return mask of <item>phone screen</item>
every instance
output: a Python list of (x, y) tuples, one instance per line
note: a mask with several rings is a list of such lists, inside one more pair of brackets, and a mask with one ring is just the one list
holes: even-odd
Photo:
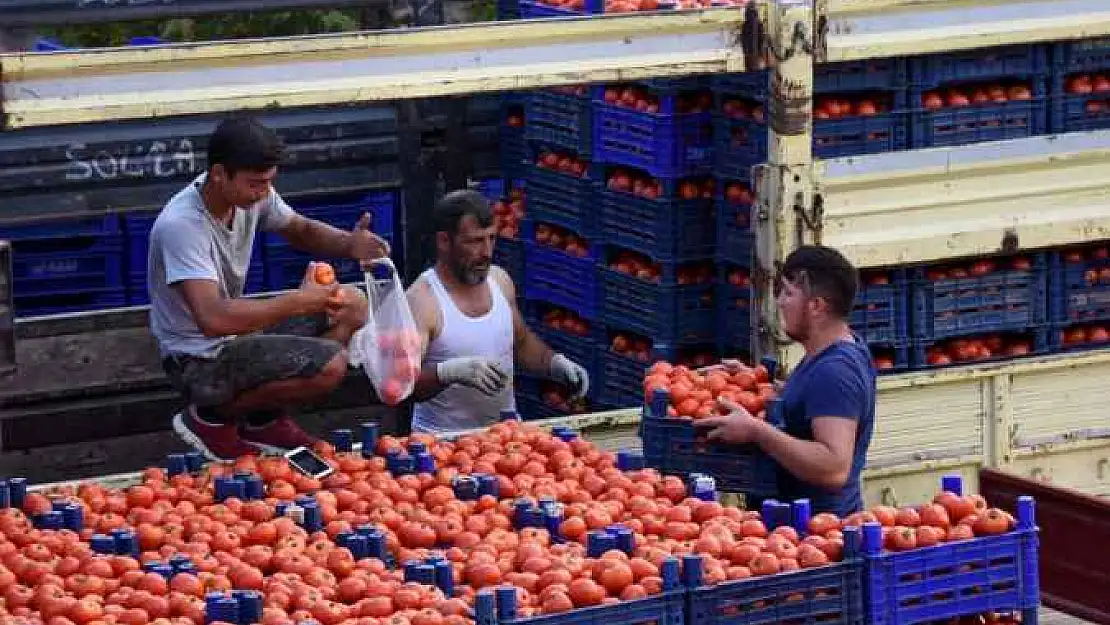
[(287, 457), (291, 465), (306, 475), (312, 477), (317, 477), (328, 474), (332, 472), (332, 467), (308, 448), (302, 448), (291, 453)]

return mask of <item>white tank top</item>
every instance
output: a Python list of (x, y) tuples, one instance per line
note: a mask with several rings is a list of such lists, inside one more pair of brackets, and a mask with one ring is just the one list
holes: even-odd
[(453, 384), (428, 401), (414, 404), (411, 431), (444, 434), (486, 426), (498, 421), (501, 410), (515, 410), (515, 399), (512, 381), (514, 360), (513, 317), (511, 308), (496, 280), (487, 277), (492, 303), (490, 311), (479, 317), (469, 317), (458, 308), (433, 268), (422, 273), (436, 299), (442, 320), (439, 334), (430, 342), (423, 364), (429, 365), (460, 357), (484, 357), (496, 362), (509, 376), (509, 382), (500, 394), (491, 397), (465, 385)]

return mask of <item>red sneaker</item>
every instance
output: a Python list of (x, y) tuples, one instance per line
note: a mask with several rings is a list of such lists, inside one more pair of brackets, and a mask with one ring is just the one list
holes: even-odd
[(268, 424), (258, 427), (244, 426), (241, 431), (241, 437), (247, 444), (252, 445), (266, 453), (280, 454), (299, 447), (312, 447), (318, 440), (307, 433), (301, 428), (289, 416), (282, 416)]
[(205, 423), (197, 418), (193, 408), (189, 407), (173, 416), (173, 428), (180, 438), (211, 461), (233, 460), (241, 456), (258, 455), (258, 449), (243, 442), (235, 424), (220, 425)]

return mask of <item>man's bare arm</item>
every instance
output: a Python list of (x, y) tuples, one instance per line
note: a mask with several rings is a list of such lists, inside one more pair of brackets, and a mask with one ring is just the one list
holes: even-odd
[(551, 361), (555, 352), (527, 326), (517, 305), (515, 287), (510, 276), (501, 267), (493, 266), (490, 271), (500, 287), (510, 306), (513, 318), (514, 348), (515, 358), (526, 371), (545, 377), (549, 377), (551, 368)]
[(853, 419), (838, 417), (818, 417), (812, 419), (813, 441), (800, 440), (763, 421), (757, 430), (755, 442), (791, 474), (803, 482), (830, 489), (842, 488), (848, 482), (853, 458), (858, 422)]
[(270, 298), (258, 299), (225, 298), (221, 296), (216, 282), (202, 279), (189, 279), (173, 284), (182, 294), (201, 332), (208, 337), (219, 337), (245, 334), (261, 330), (294, 316), (316, 313), (323, 310), (324, 300), (302, 290), (297, 290)]
[(336, 228), (326, 223), (297, 214), (293, 216), (288, 225), (281, 229), (280, 233), (294, 248), (329, 258), (350, 258), (353, 236), (351, 232)]

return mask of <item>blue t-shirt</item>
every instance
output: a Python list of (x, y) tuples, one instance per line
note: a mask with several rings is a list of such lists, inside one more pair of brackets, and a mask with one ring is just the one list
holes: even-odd
[(848, 481), (842, 489), (833, 491), (801, 481), (784, 470), (780, 471), (779, 484), (780, 498), (786, 501), (802, 498), (810, 498), (813, 512), (829, 512), (844, 516), (862, 509), (863, 505), (860, 479), (873, 431), (876, 394), (876, 373), (869, 350), (857, 336), (855, 342), (842, 340), (815, 355), (804, 359), (788, 379), (782, 394), (786, 432), (798, 439), (813, 440), (812, 419), (819, 417), (834, 417), (852, 419), (858, 421), (853, 458)]

